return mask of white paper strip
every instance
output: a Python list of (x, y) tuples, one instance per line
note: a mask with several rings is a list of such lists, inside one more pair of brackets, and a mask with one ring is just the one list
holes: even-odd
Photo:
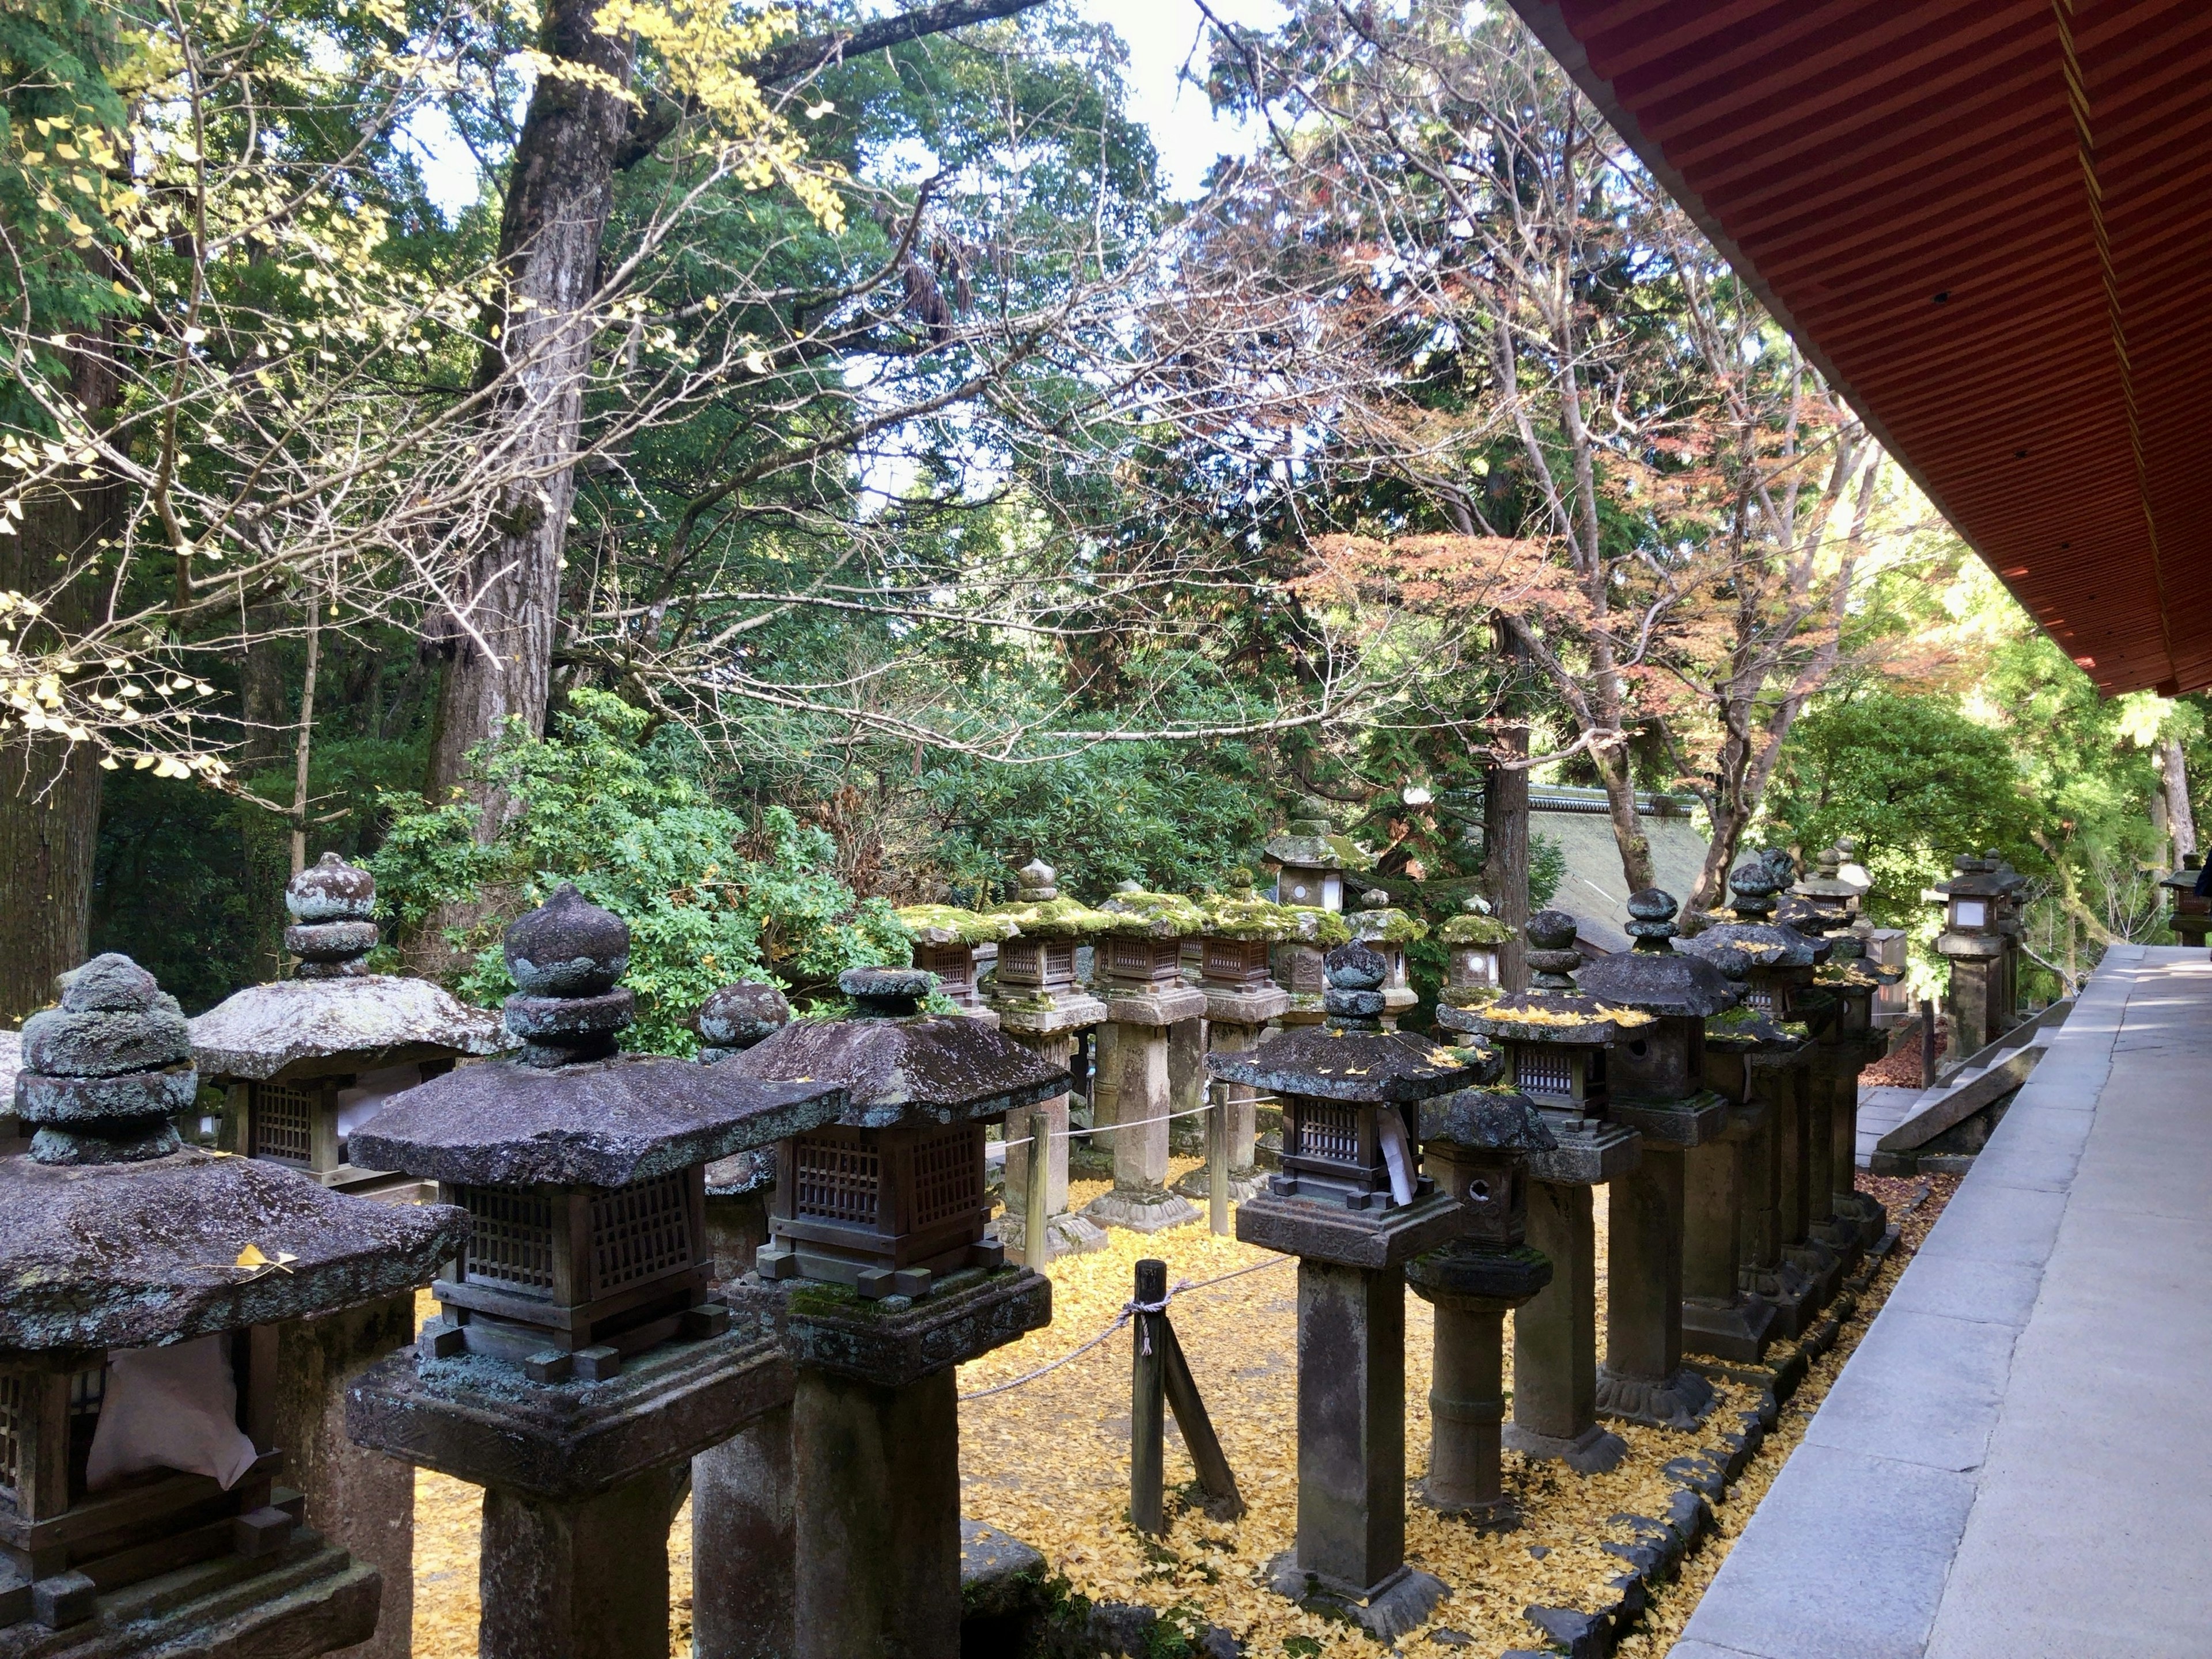
[(1413, 1156), (1403, 1120), (1396, 1108), (1387, 1104), (1376, 1107), (1380, 1143), (1390, 1179), (1394, 1200), (1401, 1206), (1412, 1204), (1415, 1194)]

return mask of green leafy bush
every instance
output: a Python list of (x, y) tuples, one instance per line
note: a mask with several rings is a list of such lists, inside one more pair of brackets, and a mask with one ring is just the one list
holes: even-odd
[(833, 876), (830, 837), (773, 807), (751, 824), (711, 798), (696, 750), (680, 732), (652, 730), (647, 714), (602, 691), (577, 690), (551, 738), (531, 739), (518, 728), (477, 757), (478, 770), (505, 795), (511, 811), (491, 841), (477, 842), (477, 808), (464, 801), (429, 807), (406, 793), (386, 793), (381, 803), (393, 815), (381, 848), (368, 863), (378, 882), (380, 906), (404, 938), (440, 930), (464, 960), (453, 988), (488, 1006), (513, 990), (499, 946), (504, 925), (567, 882), (630, 924), (633, 947), (626, 984), (637, 994), (637, 1020), (623, 1039), (631, 1048), (688, 1056), (696, 1047), (687, 1020), (710, 990), (739, 978), (771, 978), (800, 1000), (832, 995), (835, 975), (846, 966), (905, 961), (908, 938), (883, 899), (859, 900)]

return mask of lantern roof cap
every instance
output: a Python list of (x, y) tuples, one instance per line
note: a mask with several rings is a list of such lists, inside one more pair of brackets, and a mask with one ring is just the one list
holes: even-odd
[(708, 994), (690, 1024), (704, 1048), (722, 1054), (748, 1048), (790, 1023), (791, 1009), (781, 989), (762, 981), (737, 981)]
[(497, 1014), (468, 1006), (431, 981), (398, 975), (364, 975), (360, 976), (283, 980), (244, 988), (190, 1022), (191, 1046), (204, 1078), (264, 1081), (303, 1060), (360, 1055), (366, 1069), (379, 1054), (426, 1048), (470, 1056), (491, 1055), (514, 1045)]
[(1411, 1034), (1334, 1030), (1326, 1027), (1304, 1026), (1248, 1051), (1208, 1053), (1207, 1066), (1214, 1076), (1276, 1092), (1357, 1103), (1401, 1103), (1419, 1100), (1476, 1082), (1493, 1058), (1472, 1050), (1443, 1047)]
[(1202, 919), (1201, 933), (1218, 938), (1273, 940), (1296, 937), (1298, 925), (1297, 915), (1290, 908), (1258, 896), (1252, 887), (1248, 871), (1232, 872), (1232, 877), (1243, 877), (1227, 893), (1210, 895), (1200, 902)]
[(1335, 831), (1330, 804), (1320, 797), (1310, 795), (1298, 799), (1285, 830), (1264, 842), (1266, 857), (1279, 865), (1311, 868), (1364, 871), (1373, 866), (1374, 858), (1352, 839)]
[(1717, 965), (1702, 957), (1672, 947), (1676, 902), (1662, 890), (1645, 889), (1629, 896), (1630, 932), (1637, 939), (1635, 949), (1583, 963), (1577, 977), (1581, 991), (1601, 1000), (1662, 1017), (1706, 1018), (1735, 1004), (1740, 996)]
[(520, 1060), (526, 1066), (550, 1069), (602, 1060), (614, 1054), (618, 1033), (633, 1023), (634, 994), (618, 983), (629, 969), (630, 938), (628, 924), (609, 911), (588, 902), (573, 884), (562, 883), (546, 902), (509, 924), (503, 936), (504, 961), (518, 989), (502, 1005), (507, 1030), (522, 1041)]
[(1298, 943), (1324, 946), (1340, 945), (1352, 940), (1352, 930), (1341, 914), (1314, 907), (1293, 905), (1279, 907), (1288, 914), (1290, 931), (1285, 937)]
[[(1385, 904), (1371, 904), (1346, 917), (1355, 939), (1367, 943), (1409, 944), (1429, 937), (1429, 924), (1407, 911)], [(1363, 896), (1364, 900), (1389, 897), (1377, 890)]]
[(1534, 990), (1504, 994), (1476, 1007), (1461, 1011), (1469, 1029), (1494, 1040), (1531, 1043), (1580, 1046), (1611, 1044), (1622, 1030), (1652, 1023), (1653, 1017), (1638, 1010), (1609, 1006), (1596, 998), (1571, 992)]
[(331, 1192), (292, 1170), (264, 1162), (187, 1148), (149, 1161), (92, 1165), (46, 1165), (27, 1157), (0, 1160), (0, 1202), (9, 1219), (0, 1249), (0, 1354), (167, 1344), (345, 1309), (392, 1296), (425, 1283), (461, 1246), (469, 1224), (465, 1212), (447, 1206), (386, 1206)]
[(335, 852), (325, 852), (319, 861), (293, 875), (285, 890), (284, 902), (294, 921), (284, 933), (285, 948), (300, 959), (298, 976), (307, 979), (351, 977), (364, 973), (363, 960), (379, 942), (379, 931), (374, 922), (374, 881), (369, 872), (346, 863)]
[(1206, 915), (1196, 902), (1181, 895), (1160, 893), (1133, 887), (1124, 887), (1103, 902), (1100, 908), (1115, 919), (1110, 931), (1119, 936), (1168, 939), (1194, 937), (1205, 931)]
[(1752, 966), (1771, 969), (1795, 969), (1811, 966), (1819, 954), (1818, 943), (1791, 926), (1767, 921), (1721, 921), (1709, 926), (1694, 936), (1676, 940), (1674, 948), (1716, 962), (1723, 951), (1735, 952)]
[(899, 908), (893, 915), (917, 943), (933, 946), (969, 945), (999, 942), (1015, 936), (1020, 931), (1012, 917), (1004, 914), (984, 914), (947, 904), (915, 904)]
[(1539, 1152), (1556, 1150), (1557, 1140), (1536, 1105), (1523, 1093), (1507, 1085), (1484, 1084), (1430, 1097), (1420, 1103), (1420, 1140), (1424, 1144), (1492, 1151)]
[(2157, 884), (2162, 887), (2193, 893), (2196, 885), (2202, 874), (2202, 860), (2199, 855), (2192, 854), (2185, 856), (2183, 866), (2161, 878)]
[(796, 1086), (796, 1079), (836, 1084), (844, 1091), (841, 1109), (823, 1119), (856, 1128), (886, 1128), (908, 1124), (946, 1124), (993, 1117), (1064, 1093), (1070, 1085), (1067, 1073), (982, 1021), (958, 1015), (918, 1014), (904, 1018), (852, 1018), (798, 1021), (714, 1069), (766, 1085)]
[(1847, 902), (1860, 896), (1863, 890), (1858, 885), (1842, 878), (1839, 872), (1845, 857), (1839, 848), (1831, 847), (1816, 854), (1814, 872), (1792, 884), (1790, 892), (1808, 899)]
[(58, 976), (60, 1004), (35, 1012), (23, 1025), (13, 1101), (21, 1121), (37, 1127), (29, 1156), (43, 1164), (90, 1166), (149, 1160), (173, 1153), (180, 1144), (170, 1119), (190, 1104), (198, 1088), (187, 1024), (174, 998), (161, 991), (153, 975), (120, 953), (106, 953)]
[(826, 1077), (768, 1085), (739, 1073), (737, 1056), (709, 1067), (661, 1056), (628, 1054), (549, 1069), (503, 1060), (465, 1066), (400, 1093), (349, 1137), (349, 1155), (361, 1164), (455, 1184), (508, 1186), (569, 1184), (615, 1188), (764, 1146), (833, 1121), (844, 1106), (844, 1091)]
[(1479, 910), (1468, 909), (1450, 918), (1437, 927), (1434, 936), (1444, 945), (1504, 945), (1513, 937), (1514, 930), (1495, 916)]
[[(1116, 916), (1086, 905), (1073, 897), (1062, 896), (1049, 881), (1024, 885), (1018, 900), (994, 907), (983, 915), (1012, 922), (1020, 936), (1069, 939), (1090, 938), (1109, 931), (1116, 924)], [(1029, 868), (1052, 873), (1049, 867), (1034, 862)]]

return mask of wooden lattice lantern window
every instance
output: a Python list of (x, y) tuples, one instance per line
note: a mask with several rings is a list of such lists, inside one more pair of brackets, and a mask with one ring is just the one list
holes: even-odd
[(1530, 918), (1526, 928), (1531, 988), (1528, 992), (1500, 994), (1464, 1006), (1443, 998), (1436, 1011), (1439, 1026), (1488, 1038), (1505, 1057), (1504, 1081), (1541, 1107), (1579, 1121), (1598, 1123), (1606, 1118), (1610, 1098), (1612, 1050), (1623, 1024), (1647, 1024), (1649, 1018), (1608, 1007), (1576, 991), (1572, 974), (1580, 964), (1575, 918), (1565, 912), (1548, 908)]
[[(970, 1016), (995, 1020), (996, 1016), (982, 1001), (978, 987), (976, 950), (985, 944), (997, 945), (1002, 953), (1018, 931), (1013, 921), (1002, 915), (984, 915), (949, 905), (909, 905), (895, 913), (912, 937), (913, 966), (936, 977), (939, 993)], [(1072, 950), (1067, 966), (1072, 979), (1073, 969)]]
[(795, 1121), (809, 1128), (834, 1116), (840, 1097), (828, 1083), (765, 1091), (725, 1063), (709, 1066), (614, 1053), (617, 1035), (632, 1019), (632, 993), (617, 984), (629, 962), (629, 927), (564, 884), (549, 902), (509, 927), (504, 945), (517, 992), (505, 1004), (506, 1025), (522, 1045), (516, 1060), (465, 1067), (398, 1097), (355, 1136), (385, 1166), (437, 1182), (441, 1197), (468, 1215), (467, 1238), (432, 1287), (443, 1311), (422, 1340), (434, 1357), (465, 1352), (520, 1363), (534, 1381), (612, 1376), (624, 1360), (674, 1339), (720, 1335), (727, 1313), (706, 1296), (716, 1274), (704, 1218), (707, 1163), (770, 1143)]
[(1336, 833), (1327, 802), (1316, 797), (1303, 797), (1284, 833), (1268, 839), (1264, 848), (1267, 860), (1279, 867), (1276, 902), (1285, 905), (1340, 912), (1343, 909), (1346, 878), (1372, 867), (1373, 859), (1348, 837)]
[(848, 1101), (840, 1118), (789, 1138), (778, 1147), (779, 1180), (769, 1218), (770, 1240), (755, 1259), (760, 1278), (772, 1281), (802, 1278), (851, 1286), (865, 1298), (926, 1296), (948, 1275), (1003, 1266), (1003, 1249), (984, 1233), (993, 1206), (986, 1188), (985, 1124), (1066, 1091), (1067, 1073), (998, 1031), (972, 1020), (919, 1012), (933, 986), (929, 975), (912, 969), (854, 969), (838, 978), (854, 1006), (848, 1018), (796, 1023), (726, 1063), (725, 1068), (766, 1081), (805, 1078), (842, 1085)]
[[(9, 1221), (0, 1245), (0, 1652), (48, 1652), (47, 1632), (103, 1621), (99, 1642), (70, 1653), (191, 1650), (219, 1623), (239, 1650), (318, 1653), (366, 1640), (376, 1622), (375, 1573), (300, 1524), (301, 1495), (280, 1488), (287, 1453), (276, 1442), (279, 1335), (289, 1322), (394, 1297), (423, 1282), (459, 1238), (462, 1218), (442, 1207), (390, 1207), (330, 1193), (292, 1171), (183, 1146), (171, 1121), (197, 1087), (186, 1021), (150, 975), (123, 956), (106, 955), (64, 976), (61, 1004), (26, 1024), (15, 1109), (35, 1133), (29, 1155), (0, 1163), (0, 1199)], [(159, 1576), (160, 1595), (109, 1600)], [(129, 1637), (107, 1646), (106, 1620)]]
[(413, 1183), (350, 1158), (348, 1137), (391, 1097), (450, 1070), (457, 1060), (493, 1054), (507, 1044), (496, 1016), (467, 1006), (428, 981), (368, 972), (364, 960), (378, 942), (373, 878), (330, 854), (292, 878), (284, 896), (294, 921), (285, 932), (286, 946), (299, 960), (295, 977), (241, 990), (191, 1023), (191, 1036), (201, 1077), (227, 1093), (226, 1149), (299, 1170), (326, 1186), (365, 1193), (413, 1187)]

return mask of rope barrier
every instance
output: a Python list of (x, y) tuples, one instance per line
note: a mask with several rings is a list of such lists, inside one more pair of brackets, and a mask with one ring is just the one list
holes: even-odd
[[(1132, 1128), (1189, 1117), (1205, 1115), (1213, 1109), (1209, 1105), (1146, 1119), (1093, 1125), (1088, 1129), (1072, 1126), (1066, 1130), (1055, 1132), (1054, 1139), (1069, 1139), (1079, 1134), (1109, 1133), (1125, 1127)], [(1009, 1149), (1032, 1144), (1032, 1137), (1019, 1138), (990, 1144)], [(1279, 1097), (1255, 1097), (1254, 1104), (1279, 1103)]]
[(1284, 1256), (1241, 1267), (1200, 1281), (1180, 1280), (1157, 1303), (1127, 1302), (1110, 1325), (1075, 1348), (1019, 1377), (957, 1396), (963, 1403), (1010, 1391), (1049, 1374), (1101, 1345), (1126, 1326), (1137, 1313), (1157, 1314), (1164, 1312), (1175, 1297), (1200, 1291), (1254, 1273), (1282, 1267), (1297, 1258)]

